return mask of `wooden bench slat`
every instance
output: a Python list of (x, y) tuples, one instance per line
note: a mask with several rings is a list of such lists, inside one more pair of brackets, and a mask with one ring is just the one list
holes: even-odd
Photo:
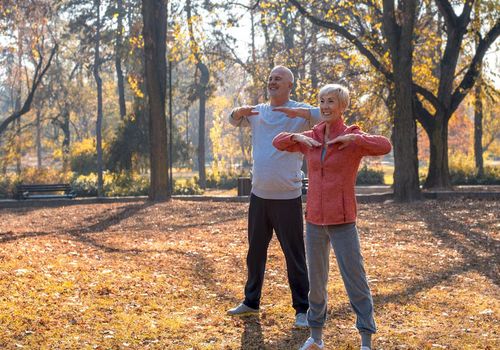
[(31, 189), (35, 189), (52, 188), (71, 188), (71, 186), (69, 185), (21, 185), (17, 186), (20, 188)]
[(70, 189), (70, 187), (21, 187), (18, 189), (25, 190), (42, 190), (40, 191), (47, 190), (61, 190)]
[(73, 199), (76, 195), (71, 195), (67, 194), (69, 195), (30, 195), (23, 199), (50, 199), (63, 198)]

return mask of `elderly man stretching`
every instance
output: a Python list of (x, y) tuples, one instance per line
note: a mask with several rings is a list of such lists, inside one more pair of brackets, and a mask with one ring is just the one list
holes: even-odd
[[(289, 283), (292, 294), (292, 305), (296, 312), (295, 326), (307, 328), (308, 293), (309, 289), (303, 235), (303, 226), (301, 192), (301, 169), (303, 157), (300, 153), (280, 152), (272, 146), (272, 139), (281, 132), (301, 132), (309, 129), (320, 120), (319, 109), (291, 100), (290, 95), (294, 80), (293, 73), (285, 66), (278, 66), (273, 68), (269, 76), (267, 88), (270, 98), (269, 103), (252, 106), (245, 106), (234, 109), (230, 117), (230, 123), (235, 126), (250, 126), (252, 131), (253, 165), (252, 190), (248, 218), (248, 234), (249, 248), (247, 256), (248, 275), (245, 290), (245, 298), (243, 303), (228, 311), (228, 315), (239, 316), (258, 313), (264, 276), (268, 247), (274, 230), (285, 256)], [(302, 109), (296, 116), (273, 110), (277, 107), (290, 107)]]

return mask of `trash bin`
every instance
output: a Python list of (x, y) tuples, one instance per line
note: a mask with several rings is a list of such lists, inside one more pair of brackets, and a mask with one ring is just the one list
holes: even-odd
[(237, 190), (238, 196), (246, 196), (250, 195), (251, 191), (251, 179), (248, 177), (239, 177), (237, 180)]

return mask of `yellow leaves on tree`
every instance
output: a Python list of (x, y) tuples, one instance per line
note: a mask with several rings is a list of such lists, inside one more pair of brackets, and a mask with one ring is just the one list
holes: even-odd
[(140, 98), (144, 98), (144, 94), (140, 87), (140, 85), (142, 82), (142, 78), (136, 75), (130, 74), (127, 78), (130, 88), (135, 95), (136, 96)]
[(235, 159), (241, 152), (239, 148), (239, 143), (236, 135), (237, 129), (227, 124), (227, 116), (229, 115), (232, 104), (229, 98), (225, 96), (216, 96), (209, 101), (209, 107), (212, 111), (213, 117), (213, 124), (209, 131), (209, 135), (212, 147), (213, 158), (212, 169), (215, 176), (221, 170), (231, 170), (230, 167), (235, 163)]

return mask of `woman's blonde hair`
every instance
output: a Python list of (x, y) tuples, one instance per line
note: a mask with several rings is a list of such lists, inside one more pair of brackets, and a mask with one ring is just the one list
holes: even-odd
[(342, 85), (338, 84), (327, 84), (320, 89), (318, 97), (320, 98), (323, 96), (328, 94), (333, 93), (338, 100), (341, 107), (343, 111), (345, 111), (349, 105), (350, 101), (349, 91), (348, 88)]

